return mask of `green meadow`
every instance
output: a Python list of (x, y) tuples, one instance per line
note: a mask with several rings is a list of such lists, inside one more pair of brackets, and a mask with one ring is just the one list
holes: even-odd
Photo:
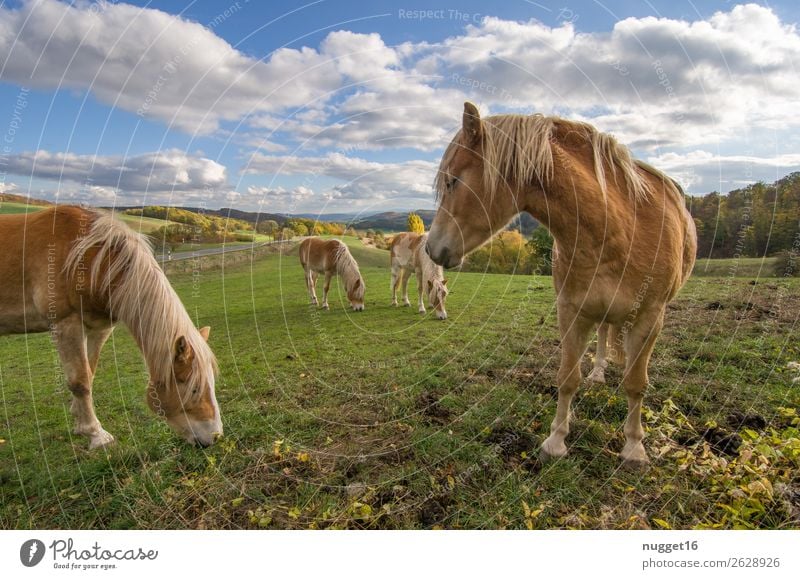
[[(216, 446), (203, 450), (187, 446), (147, 409), (143, 395), (147, 377), (143, 360), (125, 328), (119, 326), (103, 352), (94, 388), (97, 415), (118, 442), (106, 450), (88, 452), (85, 439), (71, 435), (70, 398), (48, 335), (0, 337), (0, 528), (524, 528), (800, 528), (800, 439), (799, 428), (800, 384), (790, 362), (800, 361), (800, 281), (761, 277), (694, 277), (669, 307), (667, 322), (652, 360), (645, 412), (650, 469), (637, 473), (618, 468), (626, 406), (618, 368), (608, 368), (608, 385), (583, 385), (576, 399), (567, 459), (542, 463), (537, 453), (554, 413), (559, 346), (551, 278), (449, 272), (448, 320), (441, 322), (410, 309), (390, 307), (388, 254), (348, 238), (367, 283), (366, 312), (351, 313), (339, 285), (332, 289), (330, 312), (310, 307), (295, 250), (228, 265), (218, 257), (196, 270), (169, 274), (197, 326), (211, 325), (211, 343), (221, 363), (217, 389), (226, 435)], [(591, 350), (584, 360), (584, 372), (591, 368)]]

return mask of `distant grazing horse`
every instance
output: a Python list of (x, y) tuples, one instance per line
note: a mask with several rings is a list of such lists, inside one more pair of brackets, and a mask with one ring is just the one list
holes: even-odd
[(443, 278), (442, 268), (432, 261), (424, 249), (428, 234), (420, 234), (408, 232), (395, 235), (391, 244), (391, 275), (392, 305), (397, 306), (397, 289), (402, 283), (402, 294), (405, 306), (410, 306), (407, 287), (410, 276), (415, 273), (417, 278), (418, 294), (418, 313), (426, 313), (423, 297), (423, 289), (426, 293), (430, 307), (434, 308), (438, 319), (443, 320), (447, 318), (445, 307), (445, 302), (448, 292), (446, 285), (448, 281)]
[(300, 262), (304, 269), (308, 291), (313, 305), (317, 305), (316, 284), (318, 274), (325, 273), (322, 308), (329, 310), (328, 295), (331, 279), (337, 274), (342, 277), (348, 299), (354, 311), (363, 311), (364, 304), (365, 285), (357, 263), (350, 253), (346, 245), (337, 239), (325, 240), (317, 238), (307, 238), (301, 242), (299, 250)]
[(207, 343), (209, 327), (197, 330), (154, 258), (149, 244), (139, 235), (107, 213), (62, 205), (32, 213), (0, 217), (0, 235), (4, 250), (0, 259), (0, 335), (51, 331), (73, 397), (71, 411), (76, 420), (75, 433), (88, 437), (90, 449), (110, 444), (115, 438), (103, 429), (94, 412), (92, 386), (101, 349), (112, 331), (115, 323), (121, 321), (129, 328), (148, 365), (150, 380), (147, 390), (147, 402), (153, 411), (164, 418), (176, 432), (190, 443), (209, 447), (224, 430), (215, 394), (216, 360)]
[(435, 182), (440, 204), (427, 241), (427, 250), (434, 261), (449, 268), (459, 265), (464, 255), (487, 241), (521, 211), (528, 212), (551, 231), (558, 245), (553, 267), (562, 350), (558, 379), (559, 393), (556, 415), (541, 449), (544, 457), (565, 456), (571, 400), (582, 380), (580, 363), (593, 330), (601, 323), (611, 324), (600, 332), (612, 334), (609, 345), (621, 351), (626, 361), (622, 383), (628, 399), (628, 414), (624, 428), (626, 442), (620, 454), (626, 466), (640, 466), (648, 461), (642, 441), (641, 406), (648, 379), (648, 363), (663, 322), (666, 304), (684, 284), (692, 269), (696, 251), (696, 232), (679, 186), (661, 172), (632, 158), (627, 148), (588, 124), (539, 115), (500, 115), (481, 119), (476, 106), (465, 102), (462, 127), (443, 155)]

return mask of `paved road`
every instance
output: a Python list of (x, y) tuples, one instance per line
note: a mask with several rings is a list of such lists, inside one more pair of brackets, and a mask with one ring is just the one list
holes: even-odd
[(156, 255), (157, 262), (177, 261), (196, 258), (202, 256), (215, 255), (240, 251), (252, 251), (263, 246), (280, 244), (285, 243), (290, 243), (296, 240), (287, 240), (285, 241), (264, 242), (248, 245), (233, 245), (214, 248), (199, 249), (192, 251), (188, 251), (172, 253), (171, 258), (164, 254)]

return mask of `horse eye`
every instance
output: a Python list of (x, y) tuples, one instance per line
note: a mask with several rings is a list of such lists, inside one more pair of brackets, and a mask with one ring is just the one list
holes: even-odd
[(454, 189), (457, 179), (456, 177), (451, 177), (448, 181), (447, 186), (447, 188), (450, 192)]

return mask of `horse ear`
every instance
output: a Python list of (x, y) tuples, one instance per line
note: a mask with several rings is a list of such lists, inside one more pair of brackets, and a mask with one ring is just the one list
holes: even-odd
[(448, 281), (446, 278), (442, 280), (442, 284), (445, 286), (446, 286)]
[(465, 102), (462, 123), (462, 129), (463, 133), (466, 137), (468, 143), (473, 145), (478, 143), (482, 134), (482, 126), (479, 112), (476, 106), (470, 102)]
[(180, 336), (175, 342), (174, 351), (174, 364), (184, 364), (190, 362), (194, 354), (191, 346), (187, 341), (184, 336)]
[(430, 291), (432, 289), (433, 285), (431, 280), (428, 280), (428, 290)]
[(200, 335), (201, 335), (206, 342), (207, 342), (209, 337), (210, 331), (210, 326), (207, 326), (200, 329), (199, 330)]

